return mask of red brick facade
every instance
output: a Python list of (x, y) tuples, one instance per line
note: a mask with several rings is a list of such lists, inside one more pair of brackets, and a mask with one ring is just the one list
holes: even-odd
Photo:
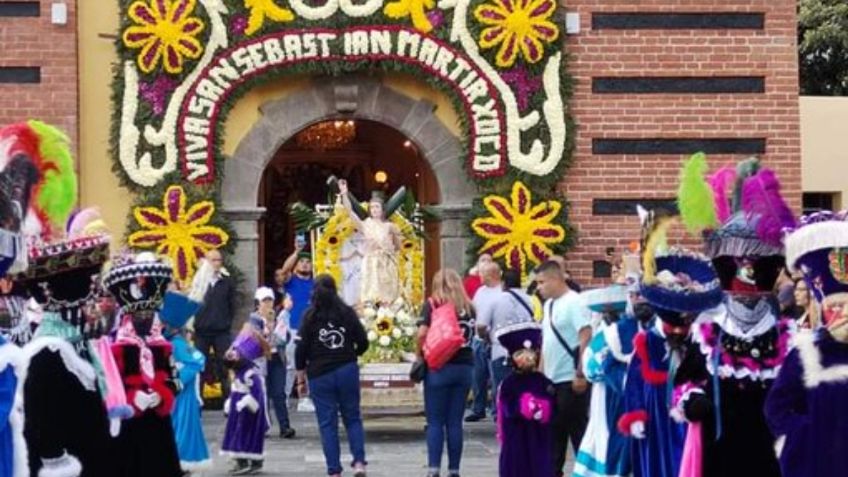
[[(801, 190), (795, 0), (679, 0), (675, 1), (573, 0), (566, 3), (566, 10), (580, 14), (581, 32), (567, 37), (566, 49), (571, 56), (570, 70), (576, 81), (571, 111), (578, 125), (574, 163), (561, 186), (572, 205), (571, 216), (579, 231), (579, 245), (568, 257), (573, 271), (583, 283), (591, 282), (593, 261), (604, 260), (606, 247), (615, 247), (618, 253), (639, 236), (638, 218), (634, 215), (593, 215), (593, 199), (674, 198), (682, 154), (593, 154), (593, 140), (600, 138), (765, 138), (765, 154), (757, 154), (778, 173), (786, 196), (796, 211), (800, 205)], [(646, 77), (704, 77), (727, 76), (764, 77), (764, 93), (702, 94), (593, 94), (593, 77)], [(764, 29), (592, 29), (593, 13), (671, 12), (764, 13)], [(746, 157), (750, 154), (710, 154), (708, 159), (714, 168)]]
[[(13, 67), (40, 67), (40, 83), (0, 83), (0, 125), (31, 119), (40, 119), (58, 126), (69, 134), (73, 150), (77, 152), (78, 124), (78, 79), (76, 0), (64, 0), (68, 9), (68, 22), (64, 25), (52, 25), (51, 20), (51, 1), (31, 2), (40, 5), (40, 15), (36, 17), (0, 16), (0, 68)], [(108, 114), (108, 106), (104, 105), (104, 114)]]

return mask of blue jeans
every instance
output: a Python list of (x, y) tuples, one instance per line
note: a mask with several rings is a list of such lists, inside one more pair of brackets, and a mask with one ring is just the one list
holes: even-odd
[(268, 375), (267, 379), (268, 391), (268, 398), (275, 412), (280, 428), (281, 432), (289, 428), (290, 426), (286, 395), (287, 376), (286, 363), (278, 353), (274, 353), (268, 361)]
[(473, 393), (472, 413), (478, 415), (485, 416), (487, 408), (491, 409), (488, 398), (491, 350), (488, 344), (477, 338), (474, 338), (472, 346), (474, 356), (473, 379), (472, 387)]
[(339, 412), (347, 432), (350, 450), (353, 457), (353, 464), (359, 463), (366, 464), (364, 444), (365, 438), (360, 409), (360, 391), (359, 368), (357, 362), (352, 362), (330, 372), (309, 380), (310, 396), (314, 404), (316, 416), (320, 431), (321, 441), (329, 476), (343, 471), (340, 459), (340, 448), (338, 428)]
[(465, 403), (472, 381), (472, 367), (468, 365), (454, 364), (448, 364), (437, 371), (429, 371), (424, 381), (424, 393), (426, 420), (427, 424), (426, 436), (428, 455), (428, 466), (431, 471), (438, 471), (441, 466), (441, 461), (445, 440), (447, 440), (448, 456), (448, 471), (458, 473), (463, 446), (463, 418)]
[(493, 393), (493, 399), (497, 410), (497, 397), (500, 385), (504, 380), (508, 376), (513, 372), (508, 358), (499, 358), (491, 361), (490, 365), (491, 367), (491, 374)]

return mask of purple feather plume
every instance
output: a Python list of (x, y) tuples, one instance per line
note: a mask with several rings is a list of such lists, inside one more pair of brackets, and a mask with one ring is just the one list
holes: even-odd
[(756, 233), (763, 242), (780, 247), (783, 234), (782, 232), (785, 227), (794, 227), (796, 223), (792, 212), (780, 195), (780, 184), (774, 172), (768, 169), (761, 169), (759, 172), (745, 180), (742, 192), (742, 209), (750, 220), (756, 220)]
[(719, 222), (724, 223), (731, 215), (730, 205), (728, 195), (728, 191), (735, 181), (736, 177), (736, 169), (732, 166), (725, 166), (714, 173), (708, 180), (713, 192), (716, 213)]
[(69, 216), (66, 222), (65, 231), (67, 235), (70, 231), (75, 218), (79, 214), (80, 210), (79, 208), (75, 208)]

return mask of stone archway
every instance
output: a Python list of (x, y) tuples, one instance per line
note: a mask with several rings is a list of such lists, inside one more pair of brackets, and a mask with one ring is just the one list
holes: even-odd
[(246, 290), (256, 289), (258, 277), (259, 238), (258, 223), (265, 210), (257, 205), (257, 196), (263, 171), (282, 144), (308, 125), (339, 115), (379, 122), (398, 130), (414, 141), (432, 169), (437, 180), (440, 194), (441, 231), (440, 246), (441, 265), (459, 268), (464, 261), (466, 233), (464, 223), (476, 190), (467, 175), (460, 140), (449, 131), (434, 114), (435, 107), (431, 102), (415, 100), (383, 85), (377, 77), (347, 77), (343, 78), (315, 78), (313, 87), (260, 106), (262, 116), (238, 145), (233, 156), (225, 162), (222, 189), (223, 212), (236, 230), (238, 238), (234, 260), (244, 272)]

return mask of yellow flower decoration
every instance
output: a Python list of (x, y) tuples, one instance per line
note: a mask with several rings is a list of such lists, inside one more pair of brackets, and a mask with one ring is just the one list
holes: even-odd
[(182, 72), (185, 58), (196, 59), (200, 57), (204, 49), (197, 37), (206, 26), (199, 18), (191, 16), (195, 11), (196, 0), (137, 0), (130, 5), (128, 15), (135, 24), (125, 30), (122, 37), (124, 45), (131, 49), (141, 49), (136, 60), (141, 72), (150, 73), (156, 69), (161, 61), (167, 73), (178, 74)]
[(374, 321), (374, 329), (379, 336), (391, 336), (394, 329), (395, 328), (394, 321), (391, 317), (383, 316)]
[(146, 248), (155, 248), (156, 253), (168, 256), (172, 261), (177, 279), (185, 283), (194, 276), (196, 262), (210, 250), (220, 248), (229, 241), (228, 234), (219, 228), (208, 224), (215, 211), (214, 203), (210, 201), (202, 201), (187, 207), (187, 195), (181, 186), (173, 185), (168, 188), (164, 195), (162, 208), (152, 207), (136, 207), (133, 211), (134, 218), (144, 230), (136, 231), (129, 236), (128, 243), (131, 247)]
[(474, 11), (475, 18), (482, 24), (487, 26), (481, 31), (478, 43), (482, 49), (489, 49), (501, 45), (494, 60), (497, 66), (503, 68), (511, 67), (516, 61), (520, 51), (526, 62), (536, 63), (542, 59), (544, 51), (544, 43), (551, 43), (559, 37), (558, 26), (550, 20), (556, 8), (555, 0), (492, 0), (479, 6)]
[(272, 0), (244, 0), (245, 8), (249, 9), (250, 13), (247, 26), (245, 30), (246, 35), (252, 35), (261, 29), (264, 24), (266, 19), (277, 22), (291, 22), (295, 17), (291, 10), (279, 6)]
[(428, 18), (426, 12), (435, 7), (435, 0), (397, 0), (386, 4), (383, 11), (386, 16), (394, 20), (410, 17), (414, 28), (423, 33), (429, 33), (434, 27)]
[(538, 265), (553, 253), (549, 246), (560, 243), (566, 238), (563, 227), (551, 223), (561, 209), (561, 202), (552, 200), (533, 205), (531, 193), (522, 182), (514, 182), (510, 199), (492, 194), (484, 198), (484, 206), (492, 216), (475, 219), (472, 223), (472, 228), (476, 234), (488, 241), (480, 248), (481, 253), (490, 253), (495, 258), (505, 257), (508, 267), (525, 273), (527, 258)]
[(332, 276), (337, 284), (341, 284), (341, 250), (343, 245), (355, 232), (354, 224), (346, 212), (341, 206), (337, 206), (333, 214), (325, 225), (323, 232), (316, 244), (315, 249), (315, 260), (314, 265), (316, 274), (326, 273)]

